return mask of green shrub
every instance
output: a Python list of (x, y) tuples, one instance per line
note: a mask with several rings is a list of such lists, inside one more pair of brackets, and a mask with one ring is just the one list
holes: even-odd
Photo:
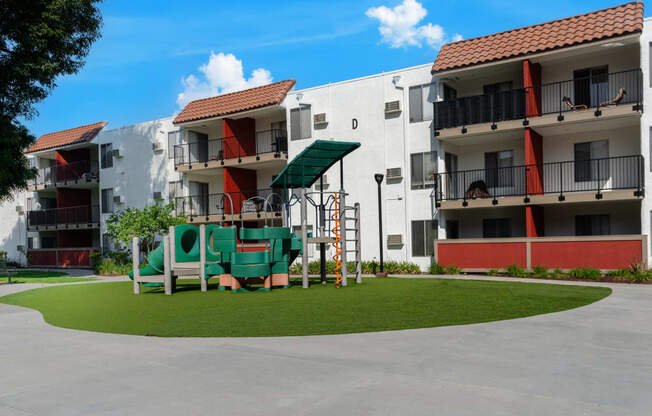
[(621, 277), (629, 277), (630, 273), (628, 269), (622, 268), (620, 269), (607, 271), (605, 276), (613, 278)]
[(441, 265), (440, 264), (435, 262), (436, 263), (431, 264), (428, 271), (430, 275), (441, 275), (445, 274), (445, 268)]
[(602, 276), (600, 270), (593, 268), (579, 267), (581, 268), (574, 268), (568, 272), (568, 276), (575, 278), (597, 280)]
[(498, 269), (490, 269), (487, 273), (488, 276), (500, 276), (500, 273)]
[(505, 274), (508, 276), (513, 277), (526, 277), (527, 275), (524, 269), (520, 267), (515, 264), (512, 264), (507, 267), (506, 268)]
[[(389, 261), (384, 263), (384, 271), (389, 274), (421, 274), (422, 272), (419, 266), (415, 263), (405, 262)], [(380, 271), (378, 262), (370, 261), (361, 261), (361, 270), (363, 274), (372, 274)], [(309, 262), (308, 267), (309, 274), (320, 274), (320, 261), (314, 260)], [(330, 260), (326, 262), (326, 274), (335, 274), (335, 261)], [(302, 274), (302, 269), (301, 264), (297, 262), (290, 267), (290, 274)], [(348, 262), (347, 267), (347, 271), (350, 273), (355, 273), (356, 269), (355, 262)]]
[(532, 270), (533, 270), (532, 275), (535, 277), (539, 278), (543, 278), (548, 277), (548, 269), (544, 266), (543, 266), (537, 265), (539, 266), (534, 266)]
[(549, 270), (548, 276), (551, 278), (563, 278), (566, 274), (559, 268), (555, 268), (554, 270), (550, 271)]
[(461, 268), (455, 265), (449, 265), (445, 267), (445, 274), (450, 275), (457, 275), (461, 274)]
[(627, 277), (629, 281), (637, 283), (640, 283), (649, 281), (652, 276), (652, 271), (648, 270), (641, 270), (634, 273), (627, 273)]

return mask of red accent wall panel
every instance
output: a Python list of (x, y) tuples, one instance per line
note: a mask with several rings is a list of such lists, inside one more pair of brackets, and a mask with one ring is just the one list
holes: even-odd
[(56, 255), (56, 250), (47, 251), (43, 250), (37, 251), (29, 251), (30, 258), (29, 261), (30, 266), (57, 266)]
[(57, 208), (71, 207), (80, 206), (91, 206), (91, 191), (86, 189), (56, 188), (57, 200)]
[[(62, 150), (56, 151), (56, 180), (61, 181), (78, 179), (82, 174), (88, 172), (90, 169), (90, 149), (76, 149), (72, 150)], [(72, 162), (73, 166), (69, 166)]]
[(625, 240), (621, 241), (607, 240), (605, 241), (596, 241), (540, 242), (531, 242), (531, 256), (532, 266), (541, 265), (551, 268), (558, 268), (567, 269), (579, 267), (590, 267), (602, 269), (615, 269), (627, 267), (633, 262), (641, 261), (642, 247), (641, 240)]
[(92, 230), (62, 230), (57, 232), (57, 243), (59, 248), (91, 247), (93, 246), (92, 234)]
[[(223, 170), (223, 189), (225, 193), (229, 193), (233, 202), (234, 213), (240, 213), (241, 211), (243, 201), (255, 195), (257, 180), (256, 171), (247, 169), (230, 167), (225, 167)], [(231, 209), (229, 203), (225, 199), (225, 213), (230, 214)]]
[(544, 207), (542, 206), (529, 205), (525, 207), (526, 213), (526, 237), (544, 237)]
[(245, 118), (241, 119), (222, 119), (222, 133), (224, 138), (223, 145), (223, 153), (225, 159), (235, 158), (254, 155), (256, 154), (255, 129), (255, 120), (250, 118)]
[(470, 243), (448, 244), (441, 241), (437, 243), (438, 251), (438, 262), (443, 265), (455, 265), (462, 268), (503, 268), (511, 264), (515, 264), (521, 267), (526, 267), (527, 263), (526, 242), (502, 243)]
[(526, 113), (528, 117), (535, 117), (539, 115), (541, 110), (541, 65), (532, 63), (528, 60), (523, 60), (523, 84), (526, 89)]
[(59, 252), (59, 259), (58, 266), (64, 267), (75, 266), (79, 266), (86, 267), (90, 266), (90, 261), (89, 257), (90, 251), (88, 250), (65, 250)]

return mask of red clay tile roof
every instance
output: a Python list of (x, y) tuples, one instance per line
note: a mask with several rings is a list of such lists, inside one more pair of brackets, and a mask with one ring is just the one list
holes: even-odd
[(294, 79), (290, 79), (266, 85), (232, 93), (220, 95), (214, 97), (192, 101), (188, 104), (174, 120), (174, 124), (190, 121), (226, 115), (271, 105), (279, 105), (296, 82)]
[(78, 143), (91, 141), (108, 123), (105, 121), (95, 123), (70, 129), (60, 131), (46, 134), (39, 137), (35, 143), (25, 150), (25, 153), (29, 153), (53, 148)]
[(642, 31), (643, 25), (643, 12), (644, 6), (642, 2), (632, 2), (593, 12), (494, 34), (447, 44), (442, 47), (432, 67), (432, 73), (515, 57), (634, 33)]

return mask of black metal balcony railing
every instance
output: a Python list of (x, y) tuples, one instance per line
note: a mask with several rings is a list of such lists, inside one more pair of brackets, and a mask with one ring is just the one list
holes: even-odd
[(48, 186), (53, 186), (57, 183), (76, 181), (89, 181), (99, 179), (99, 170), (97, 164), (93, 164), (88, 160), (83, 160), (54, 166), (45, 168), (38, 169), (38, 175), (30, 185), (39, 186), (43, 185)]
[[(175, 209), (178, 214), (183, 214), (190, 217), (195, 216), (202, 216), (229, 215), (232, 213), (231, 208), (231, 203), (233, 206), (233, 214), (250, 213), (275, 212), (280, 212), (282, 208), (281, 194), (271, 189), (260, 189), (251, 191), (219, 193), (203, 195), (197, 195), (175, 198)], [(273, 192), (278, 195), (268, 199), (269, 203), (266, 207), (265, 201)]]
[(481, 198), (492, 198), (520, 196), (525, 197), (540, 194), (558, 194), (562, 197), (565, 193), (582, 192), (598, 192), (609, 190), (633, 189), (641, 196), (644, 188), (643, 158), (640, 154), (631, 156), (595, 159), (546, 163), (539, 165), (528, 165), (449, 172), (435, 175), (434, 190), (435, 201), (438, 205), (443, 200), (467, 200)]
[(236, 137), (228, 137), (178, 145), (174, 145), (174, 160), (175, 166), (184, 165), (191, 165), (197, 163), (205, 163), (211, 161), (221, 161), (229, 159), (236, 159), (240, 160), (244, 157), (249, 156), (259, 156), (263, 154), (279, 154), (283, 152), (287, 152), (287, 131), (279, 129), (273, 129), (264, 131), (256, 132), (255, 141), (255, 148), (248, 149), (246, 144), (241, 144)]
[(28, 228), (43, 226), (72, 225), (87, 224), (95, 224), (99, 223), (100, 214), (99, 205), (94, 205), (90, 206), (80, 206), (39, 210), (27, 211), (27, 218)]
[[(615, 73), (595, 75), (588, 77), (537, 85), (525, 88), (520, 88), (489, 94), (465, 97), (434, 103), (435, 126), (436, 130), (482, 123), (496, 123), (501, 121), (525, 119), (529, 117), (558, 114), (561, 121), (565, 112), (595, 109), (595, 116), (601, 115), (600, 109), (614, 105), (635, 104), (635, 109), (639, 109), (643, 98), (642, 91), (642, 73), (639, 68)], [(530, 98), (532, 103), (527, 104)]]

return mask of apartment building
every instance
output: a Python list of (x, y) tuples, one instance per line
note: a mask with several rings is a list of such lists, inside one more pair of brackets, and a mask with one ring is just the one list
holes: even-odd
[(554, 267), (568, 268), (584, 265), (608, 269), (648, 259), (647, 240), (650, 212), (644, 186), (649, 172), (648, 124), (643, 114), (644, 90), (649, 89), (649, 41), (643, 31), (643, 3), (635, 2), (587, 14), (444, 45), (431, 69), (442, 85), (443, 100), (435, 103), (435, 135), (441, 144), (434, 196), (439, 228), (435, 256), (442, 264), (454, 263), (466, 269), (500, 268), (514, 263), (528, 268), (538, 264)]
[[(350, 202), (361, 203), (362, 259), (379, 258), (378, 198), (374, 174), (382, 173), (383, 258), (417, 263), (424, 269), (434, 261), (461, 266), (467, 270), (485, 270), (513, 265), (569, 268), (583, 265), (608, 269), (650, 259), (647, 237), (652, 225), (652, 207), (644, 189), (650, 181), (650, 122), (642, 104), (650, 97), (651, 21), (643, 19), (643, 3), (634, 2), (590, 13), (444, 45), (433, 63), (296, 91), (294, 79), (191, 102), (177, 116), (110, 130), (98, 125), (98, 131), (40, 148), (43, 136), (27, 151), (40, 169), (53, 169), (88, 159), (88, 174), (73, 175), (79, 183), (33, 184), (27, 194), (0, 208), (9, 225), (0, 230), (0, 249), (16, 254), (48, 249), (108, 249), (111, 243), (102, 236), (109, 213), (128, 206), (141, 207), (158, 199), (173, 201), (191, 224), (224, 222), (255, 226), (282, 223), (284, 191), (268, 186), (293, 157), (316, 139), (360, 142), (362, 147), (345, 158), (343, 179), (336, 165), (323, 176), (324, 192), (339, 191), (342, 181)], [(35, 224), (42, 218), (65, 218), (36, 212), (76, 208), (71, 205), (89, 206), (90, 225), (72, 229)], [(299, 224), (299, 208), (290, 205), (287, 223), (293, 227)], [(84, 235), (71, 248), (67, 236), (79, 231)], [(310, 210), (309, 230), (316, 228), (316, 208)]]

